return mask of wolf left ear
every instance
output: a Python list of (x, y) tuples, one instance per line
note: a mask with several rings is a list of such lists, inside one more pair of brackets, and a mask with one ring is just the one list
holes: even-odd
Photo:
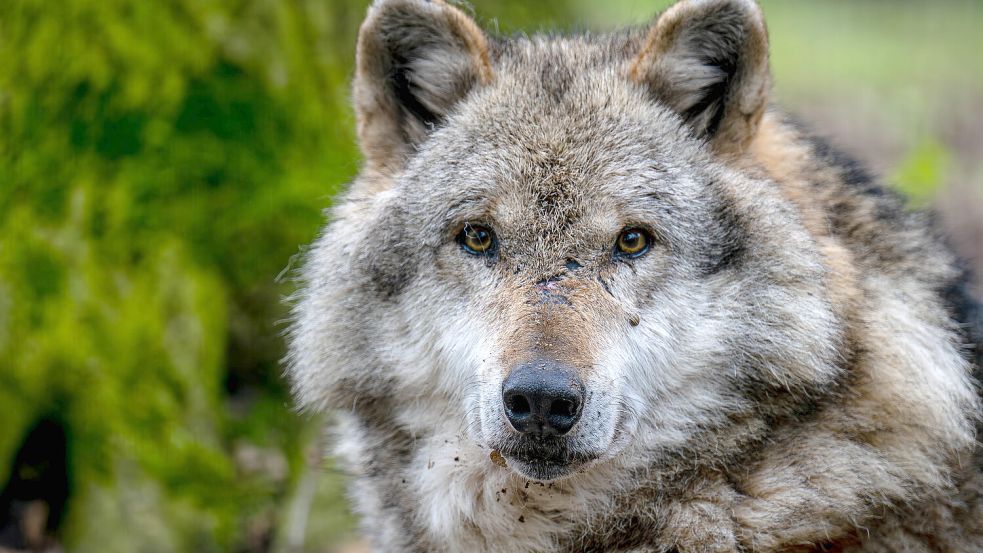
[(358, 124), (359, 141), (370, 170), (384, 173), (399, 169), (409, 155), (469, 92), (474, 86), (491, 82), (492, 72), (486, 36), (468, 16), (441, 0), (375, 0), (359, 32), (353, 95)]
[(639, 53), (632, 63), (629, 74), (632, 79), (648, 87), (657, 99), (672, 108), (681, 115), (699, 136), (706, 137), (714, 148), (722, 152), (742, 151), (753, 137), (766, 106), (769, 92), (768, 39), (762, 12), (754, 0), (682, 0), (660, 15), (650, 29)]

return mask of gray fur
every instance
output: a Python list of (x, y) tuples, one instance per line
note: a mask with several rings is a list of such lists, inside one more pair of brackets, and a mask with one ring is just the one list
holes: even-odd
[[(376, 551), (969, 551), (983, 548), (980, 460), (974, 439), (980, 404), (957, 315), (979, 313), (961, 290), (956, 262), (925, 221), (776, 111), (768, 111), (767, 36), (758, 7), (749, 0), (683, 0), (658, 17), (651, 28), (611, 34), (503, 39), (487, 36), (457, 9), (442, 2), (387, 0), (374, 3), (360, 33), (355, 95), (365, 166), (308, 255), (295, 305), (288, 370), (301, 406), (335, 412), (336, 451), (352, 475), (351, 498)], [(500, 388), (511, 367), (544, 355), (576, 368), (589, 393), (580, 420), (568, 436), (533, 444), (517, 435), (504, 417)], [(498, 234), (495, 255), (469, 256), (454, 239), (465, 223), (488, 225)], [(653, 238), (650, 252), (634, 260), (615, 255), (616, 236), (624, 227), (644, 227)], [(540, 301), (544, 281), (556, 301)], [(946, 298), (968, 301), (954, 310)]]

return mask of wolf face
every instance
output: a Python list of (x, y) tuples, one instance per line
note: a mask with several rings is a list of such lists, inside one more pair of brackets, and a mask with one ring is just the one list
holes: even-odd
[[(767, 35), (760, 11), (752, 0), (682, 0), (646, 29), (596, 36), (497, 38), (488, 36), (458, 9), (439, 1), (387, 0), (374, 3), (359, 34), (354, 96), (364, 167), (308, 254), (294, 310), (288, 370), (301, 405), (336, 413), (337, 451), (353, 474), (356, 507), (381, 550), (462, 551), (627, 550), (682, 551), (796, 551), (809, 542), (841, 551), (861, 520), (904, 531), (897, 518), (877, 518), (949, 487), (973, 446), (978, 403), (957, 335), (938, 291), (954, 286), (954, 261), (919, 218), (772, 113), (768, 113)], [(942, 527), (961, 516), (940, 510), (928, 535), (962, 535)]]
[(530, 479), (550, 480), (567, 476), (638, 442), (649, 451), (678, 452), (724, 428), (760, 415), (760, 394), (774, 395), (771, 417), (798, 407), (795, 396), (811, 397), (834, 376), (838, 326), (823, 286), (823, 267), (807, 234), (769, 187), (725, 168), (706, 142), (724, 139), (723, 152), (741, 139), (718, 134), (746, 132), (764, 102), (760, 61), (752, 60), (762, 28), (752, 3), (712, 3), (666, 14), (646, 38), (627, 34), (592, 44), (581, 38), (493, 43), (449, 5), (408, 2), (384, 2), (372, 11), (360, 38), (360, 72), (356, 86), (367, 178), (357, 183), (315, 251), (312, 286), (326, 288), (323, 298), (311, 296), (314, 313), (301, 304), (302, 331), (316, 334), (317, 343), (299, 349), (350, 348), (357, 358), (331, 351), (327, 373), (302, 374), (301, 393), (313, 400), (340, 394), (364, 398), (358, 382), (389, 383), (394, 401), (411, 403), (414, 420), (401, 422), (417, 429), (460, 426), (479, 446), (499, 452), (511, 469)]

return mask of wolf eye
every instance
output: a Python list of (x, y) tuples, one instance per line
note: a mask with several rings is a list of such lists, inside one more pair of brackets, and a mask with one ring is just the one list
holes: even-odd
[(494, 234), (492, 230), (485, 226), (467, 223), (458, 235), (457, 240), (466, 252), (475, 255), (486, 255), (492, 252), (496, 242)]
[(619, 234), (616, 244), (617, 252), (627, 257), (639, 257), (648, 251), (649, 247), (649, 238), (647, 234), (644, 230), (637, 228), (626, 228)]

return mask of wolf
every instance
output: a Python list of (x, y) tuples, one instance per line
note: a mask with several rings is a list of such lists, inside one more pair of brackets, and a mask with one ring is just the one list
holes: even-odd
[(353, 99), (364, 166), (329, 214), (329, 222), (306, 256), (293, 306), (287, 373), (301, 407), (332, 413), (334, 452), (351, 476), (350, 497), (374, 551), (644, 552), (983, 552), (983, 456), (977, 442), (983, 314), (967, 290), (967, 276), (927, 216), (872, 180), (864, 170), (771, 104), (767, 32), (761, 9), (753, 0), (681, 0), (644, 27), (603, 34), (496, 36), (481, 29), (464, 10), (441, 0), (379, 0), (372, 4), (358, 36)]

